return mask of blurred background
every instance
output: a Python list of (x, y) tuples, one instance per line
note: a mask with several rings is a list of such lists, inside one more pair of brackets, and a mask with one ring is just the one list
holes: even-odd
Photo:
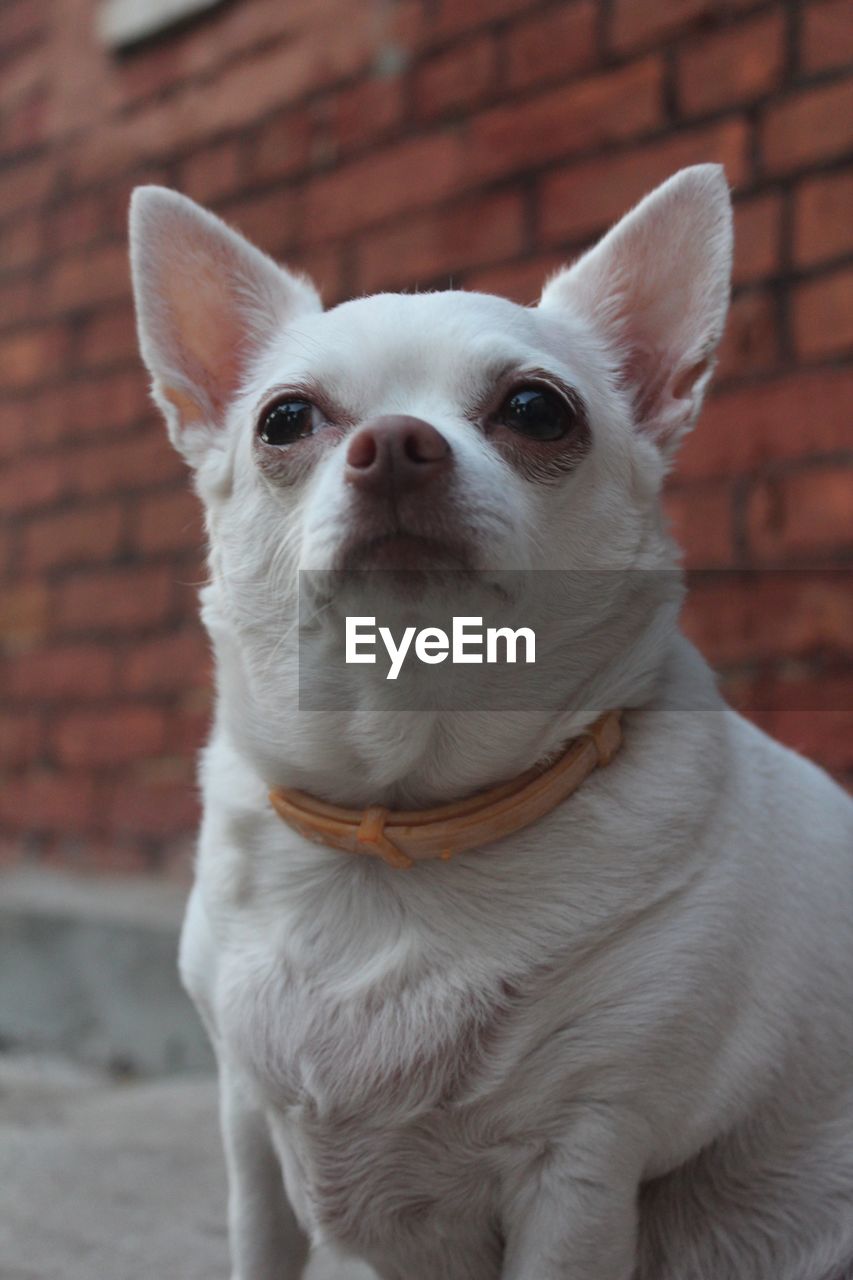
[(714, 392), (669, 485), (668, 506), (695, 582), (686, 622), (739, 707), (849, 783), (853, 777), (853, 603), (849, 573), (853, 551), (853, 75), (853, 5), (840, 0), (230, 0), (0, 0), (0, 860), (10, 869), (39, 870), (186, 880), (195, 823), (194, 760), (210, 715), (210, 666), (195, 607), (204, 568), (200, 520), (185, 471), (150, 403), (136, 347), (124, 237), (129, 192), (138, 183), (165, 183), (212, 207), (271, 253), (313, 274), (329, 304), (361, 290), (463, 286), (535, 301), (544, 275), (583, 248), (646, 191), (684, 164), (723, 162), (736, 197), (735, 295)]

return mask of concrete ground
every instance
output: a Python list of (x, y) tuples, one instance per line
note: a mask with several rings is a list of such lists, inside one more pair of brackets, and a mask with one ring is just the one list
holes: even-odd
[(0, 1060), (0, 1277), (4, 1280), (225, 1280), (228, 1275), (225, 1218), (225, 1181), (216, 1122), (215, 1083), (204, 1077), (135, 1084), (115, 1084), (99, 1074), (41, 1058), (11, 1056)]
[[(121, 1084), (100, 1073), (44, 1056), (0, 1055), (0, 1280), (227, 1280), (229, 1273), (225, 1220), (226, 1188), (218, 1131), (215, 1081), (204, 1076)], [(319, 1254), (310, 1263), (305, 1280), (376, 1280), (368, 1269)]]

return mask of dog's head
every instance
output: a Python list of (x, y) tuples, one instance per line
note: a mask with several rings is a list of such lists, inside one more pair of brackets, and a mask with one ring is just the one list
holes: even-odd
[(154, 187), (136, 190), (131, 215), (132, 256), (141, 345), (173, 441), (191, 463), (207, 514), (216, 609), (259, 652), (274, 653), (293, 614), (298, 570), (387, 570), (402, 587), (412, 576), (451, 570), (607, 569), (664, 568), (674, 557), (660, 519), (659, 492), (668, 461), (699, 410), (726, 314), (731, 250), (730, 201), (721, 169), (708, 165), (682, 171), (646, 198), (591, 251), (547, 282), (538, 306), (526, 308), (493, 296), (457, 291), (363, 297), (325, 311), (311, 282), (280, 267), (207, 212), (177, 193)]

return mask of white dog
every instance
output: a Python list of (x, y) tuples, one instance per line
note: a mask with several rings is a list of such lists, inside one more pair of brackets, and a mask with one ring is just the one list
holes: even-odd
[[(704, 166), (682, 171), (649, 196), (590, 252), (549, 281), (536, 309), (469, 292), (370, 296), (324, 311), (310, 282), (286, 272), (189, 199), (158, 187), (137, 190), (132, 207), (132, 253), (142, 351), (173, 440), (192, 465), (210, 533), (210, 581), (201, 598), (219, 669), (216, 724), (201, 766), (205, 808), (195, 885), (182, 941), (182, 975), (205, 1020), (219, 1057), (234, 1280), (296, 1280), (312, 1249), (326, 1250), (343, 1277), (367, 1265), (383, 1280), (834, 1280), (853, 1275), (853, 803), (821, 770), (766, 737), (723, 705), (708, 668), (677, 630), (677, 604), (662, 586), (678, 563), (658, 501), (668, 461), (699, 410), (726, 314), (731, 246), (729, 195), (720, 169)], [(461, 614), (483, 614), (490, 571), (572, 570), (572, 582), (609, 584), (562, 600), (562, 707), (405, 710), (381, 666), (328, 673), (342, 707), (314, 710), (299, 698), (296, 619), (299, 569), (329, 571), (340, 587), (311, 612), (315, 649), (324, 655), (358, 605), (357, 570), (386, 569), (387, 597), (426, 627), (435, 582)], [(624, 740), (614, 759), (514, 833), (405, 869), (303, 836), (270, 804), (270, 788), (298, 788), (310, 804), (363, 808), (380, 827), (402, 808), (444, 806), (548, 765), (602, 713), (621, 709)], [(407, 692), (430, 693), (436, 667), (406, 667)], [(521, 571), (514, 617), (530, 604)]]

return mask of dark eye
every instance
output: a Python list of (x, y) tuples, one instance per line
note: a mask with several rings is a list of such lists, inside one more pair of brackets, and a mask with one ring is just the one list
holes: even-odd
[(293, 398), (278, 402), (264, 413), (259, 423), (258, 434), (264, 443), (274, 446), (286, 446), (313, 433), (315, 418), (315, 408), (308, 400)]
[(496, 414), (496, 421), (529, 438), (542, 441), (554, 441), (562, 438), (572, 430), (577, 420), (577, 413), (568, 400), (554, 389), (541, 386), (518, 387), (508, 395)]

